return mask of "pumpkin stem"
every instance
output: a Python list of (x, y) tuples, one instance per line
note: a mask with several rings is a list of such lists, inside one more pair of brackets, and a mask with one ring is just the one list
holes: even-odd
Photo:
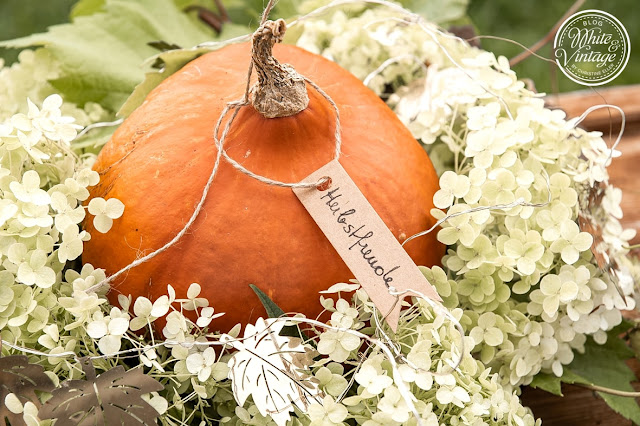
[(252, 43), (252, 61), (257, 73), (258, 81), (252, 88), (252, 104), (257, 111), (267, 118), (285, 117), (294, 115), (304, 110), (308, 106), (309, 100), (304, 77), (297, 73), (290, 65), (279, 63), (273, 56), (272, 50), (275, 43), (282, 41), (286, 28), (286, 23), (282, 18), (275, 21), (267, 21), (253, 34)]

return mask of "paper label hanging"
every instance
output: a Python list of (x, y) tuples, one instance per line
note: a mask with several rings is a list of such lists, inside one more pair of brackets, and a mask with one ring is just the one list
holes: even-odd
[(376, 212), (338, 161), (334, 160), (319, 169), (307, 177), (303, 181), (317, 181), (326, 176), (331, 179), (330, 188), (323, 190), (316, 188), (292, 188), (294, 192), (377, 307), (386, 318), (387, 323), (396, 331), (401, 307), (396, 301), (396, 297), (388, 292), (391, 287), (399, 291), (413, 289), (436, 301), (442, 300)]

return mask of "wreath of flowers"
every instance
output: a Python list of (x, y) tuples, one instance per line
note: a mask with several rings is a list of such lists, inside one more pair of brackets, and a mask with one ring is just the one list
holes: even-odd
[[(364, 345), (358, 334), (383, 341), (389, 337), (366, 293), (355, 283), (336, 284), (326, 291), (337, 299), (320, 296), (320, 303), (332, 315), (326, 327), (300, 324), (312, 339), (285, 338), (271, 319), (246, 328), (245, 339), (238, 338), (240, 326), (223, 336), (209, 332), (217, 315), (194, 282), (185, 299), (177, 299), (170, 284), (166, 295), (154, 301), (119, 297), (119, 306), (110, 306), (103, 291), (86, 291), (105, 278), (104, 271), (79, 262), (83, 242), (91, 236), (79, 226), (89, 212), (98, 231), (105, 233), (127, 208), (115, 199), (94, 199), (84, 208), (89, 186), (98, 184), (99, 175), (90, 169), (95, 157), (76, 136), (82, 125), (113, 119), (111, 115), (96, 103), (80, 107), (62, 100), (46, 80), (56, 77), (57, 65), (45, 50), (23, 51), (18, 64), (0, 69), (0, 100), (0, 257), (0, 329), (3, 356), (30, 347), (29, 362), (40, 365), (54, 386), (85, 376), (80, 357), (90, 356), (96, 371), (107, 372), (118, 366), (141, 368), (164, 387), (141, 397), (155, 409), (161, 424), (304, 425), (483, 424), (539, 424), (518, 399), (519, 386), (527, 384), (540, 372), (561, 376), (576, 351), (583, 351), (588, 335), (600, 344), (622, 319), (620, 311), (635, 306), (626, 252), (635, 232), (621, 229), (620, 190), (609, 185), (606, 167), (616, 152), (607, 146), (600, 133), (581, 130), (559, 110), (547, 110), (540, 95), (529, 91), (510, 68), (506, 59), (473, 47), (427, 23), (412, 20), (395, 8), (351, 8), (348, 14), (339, 7), (301, 22), (296, 44), (331, 59), (352, 72), (383, 97), (429, 153), (440, 175), (440, 190), (435, 194), (433, 216), (443, 221), (437, 238), (449, 247), (440, 267), (421, 268), (465, 331), (465, 353), (459, 354), (459, 337), (454, 325), (419, 300), (405, 309), (391, 344), (406, 364), (390, 358), (375, 345)], [(307, 383), (311, 397), (284, 410), (261, 400), (257, 389), (239, 389), (233, 375), (241, 355), (254, 335), (268, 329), (275, 345), (296, 347), (296, 353), (282, 362), (288, 376)], [(38, 414), (48, 395), (35, 400), (1, 392), (7, 409), (30, 425), (52, 423)], [(167, 321), (162, 333), (167, 342), (156, 342), (149, 332), (155, 320), (166, 315)], [(615, 264), (615, 274), (603, 272), (593, 255), (591, 248)], [(580, 215), (598, 226), (597, 242), (577, 224)], [(212, 349), (211, 339), (236, 348), (239, 352)], [(192, 323), (182, 313), (195, 310), (199, 319)], [(462, 363), (450, 374), (451, 364), (462, 355)], [(588, 196), (599, 193), (597, 206)], [(239, 405), (237, 393), (246, 392)], [(403, 389), (411, 392), (409, 404)]]

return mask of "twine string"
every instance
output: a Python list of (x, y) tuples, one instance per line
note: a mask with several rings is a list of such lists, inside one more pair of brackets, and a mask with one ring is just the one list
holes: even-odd
[(125, 119), (121, 118), (114, 121), (108, 122), (99, 122), (91, 124), (85, 127), (82, 131), (78, 133), (75, 139), (79, 139), (92, 130), (99, 128), (112, 127), (119, 126), (124, 120)]
[(620, 113), (621, 117), (621, 123), (619, 132), (615, 141), (609, 150), (609, 154), (608, 157), (603, 164), (604, 167), (608, 167), (612, 160), (615, 150), (621, 141), (625, 130), (626, 122), (626, 115), (622, 109), (618, 106), (610, 104), (599, 104), (590, 107), (586, 110), (578, 117), (575, 120), (572, 124), (571, 128), (576, 128), (580, 123), (586, 119), (588, 115), (597, 110), (602, 109), (608, 108), (612, 108), (616, 110)]
[(103, 286), (108, 286), (110, 282), (134, 268), (152, 259), (167, 250), (175, 244), (185, 235), (196, 220), (203, 207), (212, 184), (220, 165), (220, 161), (222, 157), (222, 151), (218, 150), (212, 171), (203, 190), (202, 196), (190, 218), (181, 230), (167, 243), (158, 249), (146, 255), (135, 260), (125, 267), (94, 285), (86, 289), (86, 293), (94, 292), (100, 290)]
[(506, 210), (520, 206), (525, 207), (541, 208), (545, 207), (551, 203), (552, 197), (550, 181), (549, 176), (544, 168), (542, 171), (546, 184), (548, 196), (547, 201), (540, 203), (534, 203), (526, 202), (523, 198), (519, 198), (510, 203), (490, 205), (491, 206), (479, 206), (463, 210), (459, 212), (448, 214), (440, 219), (429, 229), (416, 233), (405, 240), (401, 245), (403, 246), (412, 240), (429, 234), (443, 223), (448, 221), (453, 218), (478, 212), (487, 210), (491, 211), (496, 210)]
[[(322, 328), (327, 330), (349, 334), (361, 339), (378, 348), (385, 356), (391, 364), (393, 373), (393, 379), (400, 393), (416, 420), (418, 425), (422, 425), (421, 417), (414, 403), (415, 399), (408, 386), (402, 378), (399, 368), (401, 363), (408, 365), (417, 371), (435, 375), (451, 374), (427, 370), (416, 366), (408, 360), (406, 355), (402, 354), (394, 345), (389, 345), (379, 339), (349, 328), (334, 326), (313, 319), (298, 317), (278, 317), (265, 328), (250, 335), (234, 338), (228, 335), (224, 335), (214, 340), (183, 342), (172, 340), (154, 343), (150, 345), (118, 351), (107, 355), (98, 355), (87, 357), (80, 357), (74, 352), (69, 351), (53, 354), (19, 346), (3, 340), (2, 344), (15, 350), (43, 357), (54, 358), (73, 358), (77, 361), (83, 359), (96, 360), (117, 357), (137, 353), (142, 353), (162, 347), (180, 346), (190, 349), (194, 347), (228, 346), (234, 343), (256, 338), (270, 332), (271, 328), (278, 322), (305, 324)], [(403, 295), (411, 293), (424, 300), (436, 309), (441, 309), (452, 318), (456, 324), (456, 328), (462, 329), (459, 323), (446, 309), (439, 306), (419, 292), (412, 290), (407, 290), (396, 294)], [(462, 352), (459, 359), (452, 366), (455, 371), (464, 356), (464, 337), (462, 343)], [(390, 350), (390, 346), (394, 347), (395, 351)]]
[(461, 324), (453, 315), (450, 310), (445, 307), (441, 304), (433, 300), (417, 290), (411, 288), (401, 291), (392, 288), (389, 293), (398, 297), (403, 297), (408, 295), (412, 295), (424, 301), (435, 311), (443, 315), (455, 326), (456, 330), (460, 336), (459, 356), (456, 361), (450, 363), (451, 370), (443, 372), (432, 371), (426, 370), (413, 364), (409, 359), (403, 356), (403, 361), (412, 368), (420, 372), (427, 372), (435, 376), (446, 376), (451, 374), (458, 369), (464, 358), (465, 354), (465, 331)]
[[(147, 262), (170, 248), (183, 238), (197, 219), (203, 208), (209, 193), (212, 184), (217, 174), (222, 157), (238, 171), (250, 177), (268, 185), (286, 188), (307, 188), (316, 187), (326, 182), (329, 178), (323, 177), (314, 182), (283, 182), (257, 174), (249, 170), (230, 157), (224, 149), (224, 144), (233, 123), (242, 107), (250, 105), (251, 86), (250, 82), (254, 66), (251, 60), (247, 74), (247, 82), (243, 96), (239, 99), (227, 103), (216, 123), (213, 133), (213, 137), (217, 152), (213, 168), (203, 190), (201, 197), (191, 216), (180, 231), (168, 242), (161, 247), (148, 254), (137, 259), (108, 277), (87, 289), (86, 293), (95, 292), (132, 269)], [(328, 94), (315, 83), (304, 76), (304, 80), (326, 99), (333, 108), (335, 112), (334, 136), (335, 140), (334, 159), (339, 159), (342, 146), (340, 116), (338, 106)], [(267, 21), (268, 14), (275, 4), (275, 0), (271, 0), (263, 12), (261, 24), (256, 33), (262, 32)], [(218, 138), (222, 124), (229, 113), (232, 113), (223, 128), (222, 133)]]
[[(511, 110), (505, 100), (499, 95), (492, 90), (483, 82), (476, 78), (464, 67), (456, 61), (449, 51), (438, 39), (436, 35), (446, 35), (438, 29), (432, 30), (425, 25), (426, 22), (423, 17), (406, 9), (401, 6), (385, 0), (335, 0), (330, 3), (292, 21), (289, 26), (296, 25), (306, 20), (323, 14), (333, 8), (343, 5), (358, 3), (373, 4), (383, 6), (396, 12), (405, 17), (403, 19), (391, 17), (371, 22), (364, 27), (366, 28), (377, 23), (392, 21), (396, 21), (402, 24), (414, 24), (419, 26), (432, 40), (440, 49), (451, 63), (473, 81), (480, 86), (483, 91), (496, 98), (504, 108), (507, 115), (513, 122), (514, 118)], [(467, 42), (456, 36), (452, 36), (464, 42)]]
[[(223, 130), (222, 135), (218, 138), (220, 128), (224, 119), (229, 112), (228, 108), (225, 109), (219, 118), (214, 131), (214, 138), (218, 151), (222, 152), (223, 157), (237, 170), (250, 177), (268, 185), (286, 188), (312, 188), (317, 187), (326, 182), (328, 178), (323, 177), (316, 181), (312, 182), (285, 182), (269, 178), (258, 174), (246, 168), (228, 155), (223, 146), (230, 130), (232, 124), (240, 108), (250, 104), (247, 91), (244, 97), (240, 100), (229, 103), (228, 106), (235, 109), (233, 114), (226, 124)], [(335, 140), (334, 159), (337, 160), (340, 158), (342, 142), (341, 133), (340, 115), (337, 105), (329, 95), (315, 83), (306, 77), (303, 79), (326, 99), (333, 108), (335, 112), (334, 136)]]
[[(216, 124), (213, 137), (217, 149), (217, 153), (212, 171), (202, 193), (201, 198), (189, 220), (178, 234), (161, 248), (139, 259), (97, 284), (89, 288), (87, 292), (97, 290), (114, 279), (167, 250), (182, 238), (193, 224), (201, 211), (217, 172), (222, 158), (243, 174), (269, 185), (292, 188), (314, 187), (324, 183), (325, 178), (315, 182), (286, 183), (264, 177), (250, 171), (231, 158), (224, 149), (224, 144), (231, 127), (241, 108), (250, 104), (249, 99), (251, 89), (250, 80), (254, 69), (251, 61), (247, 73), (247, 82), (244, 95), (240, 99), (227, 103)], [(400, 376), (398, 359), (415, 370), (436, 375), (451, 374), (424, 370), (411, 363), (379, 325), (378, 329), (383, 339), (371, 337), (355, 330), (332, 326), (313, 319), (295, 317), (277, 318), (288, 323), (304, 323), (330, 330), (347, 333), (367, 341), (381, 350), (391, 363), (395, 382), (403, 398), (415, 417), (418, 424), (422, 424), (420, 416), (413, 402), (414, 397)], [(444, 222), (458, 216), (485, 210), (504, 210), (519, 206), (543, 207), (551, 203), (551, 195), (549, 177), (545, 174), (548, 192), (548, 201), (541, 203), (529, 203), (520, 198), (512, 203), (489, 206), (481, 206), (445, 216), (429, 229), (409, 237), (402, 245), (418, 237), (428, 234)], [(251, 336), (233, 339), (201, 341), (187, 343), (169, 340), (142, 347), (119, 351), (114, 354), (93, 356), (88, 359), (102, 359), (117, 356), (143, 352), (164, 346), (179, 345), (190, 348), (196, 346), (224, 346), (233, 341), (241, 342), (264, 332), (262, 331)], [(464, 357), (465, 348), (463, 327), (448, 309), (430, 299), (420, 292), (410, 289), (399, 291), (393, 288), (389, 292), (399, 301), (402, 296), (412, 295), (424, 300), (435, 310), (445, 315), (455, 326), (461, 336), (460, 355), (456, 362), (450, 364), (452, 372), (457, 369)], [(478, 81), (451, 57), (449, 52), (437, 39), (436, 34), (445, 35), (438, 30), (431, 30), (425, 26), (422, 18), (398, 6), (383, 0), (367, 0), (363, 2), (386, 6), (412, 19), (401, 22), (417, 24), (426, 32), (441, 49), (451, 62), (473, 80)], [(305, 77), (305, 81), (309, 84), (331, 104), (336, 113), (335, 136), (335, 159), (339, 159), (341, 146), (339, 111), (334, 101), (312, 81)], [(607, 163), (611, 160), (615, 147), (619, 144), (625, 124), (624, 112), (616, 105), (599, 105), (590, 108), (575, 121), (573, 127), (577, 126), (589, 114), (597, 109), (609, 107), (616, 109), (622, 114), (622, 127), (617, 139), (610, 151)], [(79, 359), (75, 352), (68, 351), (55, 354), (51, 354), (15, 345), (3, 340), (2, 343), (15, 350), (39, 356), (60, 358), (65, 357), (73, 357)], [(317, 16), (338, 5), (356, 3), (352, 0), (335, 1), (292, 22), (291, 26), (313, 16)], [(262, 14), (260, 29), (265, 24), (268, 15), (277, 1), (270, 0)], [(510, 109), (501, 97), (479, 83), (485, 91), (495, 97), (502, 103), (509, 118), (513, 119)], [(389, 61), (368, 76), (368, 80), (389, 65)], [(222, 130), (222, 135), (218, 136), (224, 120), (229, 114), (232, 114)], [(86, 128), (81, 135), (92, 129)], [(374, 314), (374, 318), (377, 323), (379, 319)]]
[(411, 54), (403, 54), (387, 59), (374, 70), (367, 75), (363, 81), (364, 86), (368, 86), (375, 77), (381, 74), (387, 68), (392, 64), (399, 63), (405, 60), (410, 60), (414, 62), (418, 65), (425, 75), (428, 73), (427, 67), (421, 59), (415, 55)]

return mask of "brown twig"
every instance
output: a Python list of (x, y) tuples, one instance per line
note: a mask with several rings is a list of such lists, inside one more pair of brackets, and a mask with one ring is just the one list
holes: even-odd
[[(555, 62), (549, 64), (550, 81), (551, 87), (551, 93), (556, 96), (559, 94), (559, 82), (557, 68)], [(555, 57), (556, 50), (554, 45), (551, 48), (552, 53), (552, 57)]]
[(527, 52), (541, 60), (549, 62), (555, 64), (554, 60), (542, 56), (531, 50), (526, 46), (514, 40), (508, 39), (508, 38), (490, 35), (477, 35), (470, 38), (465, 39), (467, 42), (471, 42), (477, 40), (487, 39), (498, 40), (510, 43), (515, 45), (521, 48), (526, 52)]
[(512, 58), (509, 62), (510, 66), (512, 67), (528, 57), (533, 53), (538, 51), (541, 48), (548, 43), (554, 38), (556, 33), (562, 24), (567, 18), (573, 14), (583, 5), (586, 0), (577, 0), (546, 35), (527, 50), (519, 54)]
[(205, 7), (197, 5), (192, 5), (188, 6), (183, 10), (186, 12), (196, 11), (199, 19), (214, 29), (218, 35), (221, 33), (223, 24), (231, 21), (227, 11), (221, 0), (214, 0), (218, 13), (215, 12)]
[(222, 0), (214, 0), (219, 13), (220, 13), (220, 17), (222, 18), (222, 22), (231, 22), (231, 20), (227, 12), (227, 11), (222, 2)]
[(197, 11), (198, 18), (205, 23), (211, 27), (215, 30), (217, 34), (220, 34), (222, 27), (222, 19), (219, 15), (212, 11), (202, 6), (194, 5), (190, 5), (183, 10), (186, 12)]
[(574, 383), (574, 385), (582, 387), (593, 390), (599, 392), (605, 393), (618, 396), (634, 398), (640, 398), (640, 392), (623, 391), (619, 390), (596, 385), (582, 384), (578, 383)]

